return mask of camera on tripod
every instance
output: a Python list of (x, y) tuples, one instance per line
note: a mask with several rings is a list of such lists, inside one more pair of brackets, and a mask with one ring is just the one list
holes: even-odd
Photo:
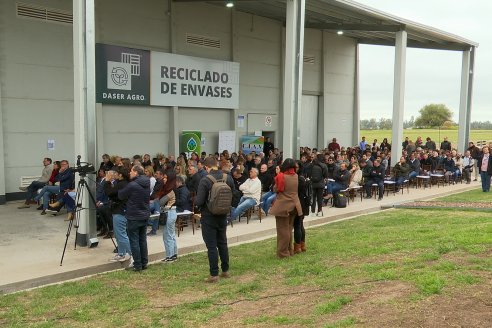
[(92, 163), (82, 162), (80, 161), (81, 157), (82, 156), (78, 155), (77, 158), (76, 164), (77, 166), (73, 168), (73, 171), (77, 173), (79, 173), (79, 175), (84, 176), (88, 174), (95, 174), (97, 173)]

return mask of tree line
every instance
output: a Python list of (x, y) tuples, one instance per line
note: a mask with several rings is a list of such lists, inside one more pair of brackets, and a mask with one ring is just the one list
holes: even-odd
[[(416, 118), (413, 115), (410, 119), (403, 122), (403, 129), (414, 128), (450, 128), (458, 125), (452, 120), (452, 111), (443, 104), (428, 104), (418, 111), (420, 115)], [(388, 130), (392, 129), (392, 119), (382, 118), (378, 119), (373, 118), (369, 119), (364, 119), (360, 121), (360, 129), (365, 130)], [(487, 121), (483, 122), (479, 121), (473, 121), (470, 128), (474, 130), (492, 130), (492, 121)]]

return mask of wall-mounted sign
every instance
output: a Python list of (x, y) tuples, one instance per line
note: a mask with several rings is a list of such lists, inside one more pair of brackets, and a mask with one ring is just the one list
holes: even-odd
[(116, 104), (150, 105), (150, 52), (145, 50), (136, 49), (100, 44), (96, 44), (96, 99), (98, 103)]
[(151, 52), (151, 105), (162, 106), (200, 107), (221, 108), (231, 108), (235, 109), (239, 108), (239, 63), (213, 60), (159, 52)]
[(241, 148), (244, 154), (248, 154), (252, 152), (253, 150), (257, 154), (258, 154), (263, 151), (264, 143), (264, 137), (262, 136), (242, 136), (241, 139)]
[(186, 153), (188, 158), (191, 157), (191, 153), (196, 152), (200, 156), (200, 152), (202, 140), (201, 136), (201, 131), (182, 131), (180, 142), (180, 153), (185, 152)]

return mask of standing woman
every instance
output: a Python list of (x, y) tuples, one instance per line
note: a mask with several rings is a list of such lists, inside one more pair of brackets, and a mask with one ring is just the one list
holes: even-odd
[(309, 211), (310, 201), (311, 195), (308, 194), (306, 188), (306, 178), (298, 173), (302, 171), (302, 161), (296, 161), (296, 172), (298, 175), (298, 196), (302, 209), (302, 215), (296, 215), (294, 222), (294, 252), (295, 254), (306, 251), (305, 240), (305, 229), (303, 224), (304, 216), (309, 215)]
[(295, 171), (296, 165), (295, 161), (288, 157), (282, 164), (280, 173), (275, 178), (275, 185), (274, 190), (277, 194), (276, 200), (270, 209), (270, 213), (275, 216), (276, 220), (277, 238), (277, 256), (280, 258), (288, 257), (294, 254), (292, 246), (292, 234), (294, 219), (297, 215), (302, 215), (302, 209), (298, 195), (298, 177)]
[(128, 184), (129, 176), (125, 168), (121, 167), (113, 167), (113, 170), (107, 172), (105, 178), (104, 191), (108, 197), (113, 220), (113, 229), (117, 244), (118, 253), (114, 257), (109, 260), (112, 262), (123, 262), (130, 259), (131, 250), (127, 230), (127, 220), (125, 216), (126, 206), (126, 200), (120, 200), (118, 197), (118, 191), (123, 189)]
[(492, 156), (490, 156), (490, 150), (488, 146), (483, 146), (481, 155), (477, 159), (477, 165), (481, 177), (481, 181), (482, 187), (483, 192), (489, 192), (490, 190), (491, 179), (492, 171)]

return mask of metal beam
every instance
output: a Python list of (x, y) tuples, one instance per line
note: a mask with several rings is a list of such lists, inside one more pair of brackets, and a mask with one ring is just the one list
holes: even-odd
[[(469, 48), (469, 46), (461, 45), (463, 44), (450, 43), (446, 45), (427, 43), (421, 43), (410, 40), (408, 40), (407, 45), (408, 48), (414, 48), (429, 49), (440, 50), (463, 51)], [(377, 45), (386, 46), (394, 46), (395, 44), (394, 40), (389, 41), (385, 40), (377, 40), (365, 38), (358, 38), (358, 43), (361, 44)]]
[(392, 32), (396, 32), (401, 31), (402, 27), (398, 25), (388, 25), (366, 24), (343, 24), (329, 23), (312, 23), (306, 25), (306, 27), (324, 30), (332, 30), (355, 31), (370, 31), (374, 32), (379, 31)]

